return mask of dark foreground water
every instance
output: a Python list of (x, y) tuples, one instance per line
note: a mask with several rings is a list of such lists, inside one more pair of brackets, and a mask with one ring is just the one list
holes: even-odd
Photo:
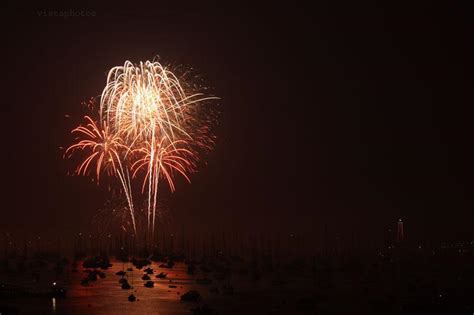
[[(32, 276), (5, 275), (1, 281), (24, 286), (48, 287), (55, 281), (60, 285), (67, 288), (67, 298), (10, 298), (0, 300), (0, 304), (9, 308), (8, 312), (23, 314), (192, 314), (191, 309), (207, 304), (218, 314), (278, 314), (315, 313), (308, 310), (298, 310), (295, 305), (297, 299), (304, 297), (311, 286), (311, 279), (305, 276), (293, 277), (291, 281), (282, 283), (275, 283), (274, 277), (263, 277), (257, 281), (252, 280), (248, 274), (234, 273), (224, 279), (216, 280), (211, 273), (198, 272), (194, 275), (187, 274), (187, 267), (182, 263), (178, 263), (171, 269), (157, 267), (159, 263), (153, 263), (154, 274), (149, 276), (154, 283), (153, 289), (144, 287), (145, 281), (141, 279), (144, 272), (135, 268), (128, 275), (128, 281), (133, 286), (133, 290), (122, 290), (118, 281), (121, 277), (114, 274), (118, 271), (132, 267), (131, 263), (124, 263), (112, 261), (113, 266), (104, 272), (106, 277), (93, 282), (86, 286), (80, 284), (81, 279), (87, 275), (80, 263), (76, 272), (67, 269), (60, 277), (46, 267), (41, 273), (39, 282), (34, 284)], [(203, 298), (198, 302), (189, 302), (181, 301), (180, 296), (190, 290), (197, 290)], [(196, 278), (212, 278), (212, 283), (208, 285), (196, 284)], [(235, 293), (223, 292), (223, 286), (232, 285)], [(168, 274), (165, 279), (158, 279), (154, 276), (163, 271)], [(132, 293), (137, 297), (137, 301), (133, 302), (128, 301), (128, 296)]]

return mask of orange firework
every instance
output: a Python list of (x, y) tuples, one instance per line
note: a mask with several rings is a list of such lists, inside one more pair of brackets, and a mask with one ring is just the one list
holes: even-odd
[(142, 193), (147, 194), (148, 204), (147, 220), (149, 232), (153, 238), (159, 180), (165, 180), (172, 192), (176, 189), (174, 181), (176, 175), (182, 176), (190, 183), (189, 173), (195, 171), (199, 151), (211, 149), (214, 139), (210, 136), (209, 122), (202, 106), (208, 100), (216, 99), (216, 97), (206, 97), (187, 84), (183, 85), (175, 74), (159, 63), (148, 61), (135, 65), (128, 61), (124, 65), (112, 68), (107, 77), (107, 83), (100, 98), (99, 123), (95, 123), (90, 117), (85, 117), (89, 122), (86, 127), (81, 126), (73, 130), (85, 138), (68, 148), (67, 152), (76, 149), (89, 150), (90, 154), (77, 168), (77, 174), (86, 175), (92, 163), (95, 163), (97, 180), (102, 170), (106, 169), (108, 175), (115, 175), (119, 178), (128, 201), (132, 218), (134, 222), (131, 178), (128, 171), (133, 171), (132, 177), (141, 181)]
[(148, 144), (142, 148), (133, 150), (143, 156), (132, 165), (132, 169), (134, 169), (133, 176), (134, 178), (140, 169), (146, 169), (142, 187), (142, 191), (144, 191), (145, 185), (151, 174), (154, 174), (153, 179), (157, 186), (158, 178), (162, 177), (166, 179), (172, 192), (175, 190), (174, 179), (174, 173), (176, 172), (183, 176), (189, 183), (190, 181), (188, 174), (194, 171), (195, 163), (194, 164), (195, 154), (185, 147), (189, 147), (186, 141), (180, 140), (164, 145), (164, 139), (153, 149), (150, 144)]
[(119, 135), (110, 132), (110, 128), (105, 121), (101, 129), (89, 116), (84, 116), (88, 123), (84, 126), (80, 126), (72, 130), (71, 133), (77, 133), (86, 139), (80, 139), (78, 143), (71, 145), (65, 152), (65, 156), (69, 152), (79, 149), (83, 151), (89, 151), (89, 155), (84, 160), (76, 169), (77, 175), (87, 175), (91, 164), (94, 160), (97, 180), (99, 184), (100, 175), (101, 171), (105, 169), (108, 175), (117, 175), (124, 189), (131, 213), (133, 225), (136, 232), (131, 191), (130, 178), (128, 171), (123, 165), (120, 152), (128, 148), (123, 143)]
[(72, 145), (66, 150), (65, 154), (76, 149), (85, 150), (90, 150), (91, 153), (77, 168), (75, 173), (85, 175), (89, 170), (90, 165), (92, 161), (96, 160), (96, 175), (98, 183), (102, 169), (107, 169), (108, 176), (117, 173), (117, 164), (120, 164), (119, 153), (118, 153), (121, 148), (126, 147), (122, 144), (121, 138), (116, 134), (112, 133), (111, 134), (106, 122), (101, 129), (89, 116), (83, 117), (89, 122), (84, 126), (80, 126), (72, 130), (71, 133), (79, 133), (80, 137), (84, 137), (87, 139), (82, 139), (77, 143)]

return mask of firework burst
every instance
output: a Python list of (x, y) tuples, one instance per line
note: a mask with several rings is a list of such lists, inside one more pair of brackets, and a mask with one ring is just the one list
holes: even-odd
[(76, 174), (81, 175), (88, 175), (91, 165), (95, 163), (95, 171), (98, 185), (100, 178), (100, 173), (105, 170), (107, 175), (116, 175), (119, 179), (121, 183), (128, 202), (134, 229), (136, 233), (135, 220), (131, 190), (130, 178), (128, 170), (122, 161), (121, 152), (127, 149), (119, 135), (112, 133), (107, 123), (98, 124), (92, 120), (89, 116), (84, 116), (88, 123), (84, 126), (79, 126), (70, 132), (79, 134), (78, 142), (72, 145), (65, 151), (65, 155), (71, 154), (76, 150), (86, 151), (89, 153), (83, 161), (76, 169)]
[(87, 123), (85, 126), (79, 126), (70, 132), (79, 134), (79, 142), (70, 146), (65, 153), (66, 155), (77, 149), (90, 151), (92, 153), (76, 168), (76, 173), (79, 174), (86, 175), (89, 170), (91, 163), (95, 161), (95, 168), (97, 180), (99, 183), (100, 173), (105, 169), (110, 176), (117, 171), (117, 164), (120, 165), (119, 150), (123, 147), (121, 139), (118, 135), (112, 133), (105, 122), (102, 128), (97, 125), (89, 116), (85, 116)]
[(86, 176), (94, 164), (97, 181), (104, 170), (107, 175), (117, 177), (126, 196), (135, 232), (136, 228), (134, 216), (132, 193), (132, 179), (136, 179), (141, 184), (141, 193), (147, 196), (147, 231), (153, 239), (155, 224), (159, 182), (164, 181), (172, 192), (176, 189), (175, 180), (176, 176), (182, 176), (190, 183), (190, 174), (196, 170), (199, 158), (203, 151), (211, 150), (214, 140), (210, 131), (210, 112), (206, 111), (204, 104), (217, 98), (196, 92), (196, 88), (184, 80), (180, 81), (174, 73), (157, 62), (140, 62), (137, 66), (128, 61), (124, 65), (112, 68), (108, 73), (106, 85), (101, 95), (97, 122), (86, 115), (87, 125), (75, 128), (72, 132), (80, 136), (77, 142), (69, 147), (65, 153), (71, 153), (79, 149), (89, 153), (77, 168), (75, 173)]

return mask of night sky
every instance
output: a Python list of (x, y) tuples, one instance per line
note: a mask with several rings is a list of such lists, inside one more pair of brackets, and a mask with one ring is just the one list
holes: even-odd
[(474, 208), (473, 103), (472, 89), (473, 21), (464, 8), (404, 7), (392, 8), (369, 5), (357, 7), (266, 7), (218, 9), (214, 7), (167, 9), (122, 9), (72, 8), (96, 12), (96, 17), (46, 17), (38, 15), (38, 10), (67, 10), (71, 8), (32, 8), (10, 9), (3, 15), (2, 172), (1, 231), (66, 235), (88, 227), (91, 216), (107, 197), (87, 178), (66, 176), (74, 167), (62, 157), (60, 147), (68, 146), (72, 140), (69, 131), (82, 120), (83, 110), (80, 103), (102, 92), (108, 69), (127, 60), (137, 62), (159, 56), (162, 62), (193, 67), (220, 98), (218, 108), (221, 114), (216, 148), (207, 158), (208, 164), (192, 177), (191, 186), (180, 180), (177, 193), (164, 195), (177, 225), (195, 226), (208, 230), (240, 230), (264, 232), (311, 231), (319, 238), (326, 223), (331, 233), (345, 235), (355, 232), (362, 237), (377, 239), (401, 217), (405, 223), (407, 238), (425, 240), (453, 240), (473, 237)]

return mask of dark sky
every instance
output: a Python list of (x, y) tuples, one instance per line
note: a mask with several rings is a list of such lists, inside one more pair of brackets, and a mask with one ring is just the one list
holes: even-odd
[[(206, 229), (243, 229), (257, 231), (312, 231), (320, 234), (325, 224), (335, 233), (356, 233), (377, 239), (400, 217), (404, 219), (407, 237), (415, 239), (451, 239), (472, 237), (474, 217), (472, 94), (473, 22), (466, 9), (450, 7), (385, 7), (370, 5), (347, 7), (330, 7), (322, 5), (317, 8), (262, 7), (218, 9), (214, 7), (167, 9), (33, 8), (9, 9), (2, 17), (3, 44), (2, 151), (2, 231), (45, 233), (75, 232), (88, 226), (91, 216), (104, 200), (104, 194), (89, 179), (65, 176), (72, 166), (62, 159), (60, 148), (72, 142), (68, 131), (80, 121), (83, 109), (79, 103), (101, 93), (108, 69), (129, 60), (136, 62), (159, 55), (164, 63), (191, 65), (221, 99), (219, 106), (221, 117), (217, 146), (191, 184), (178, 183), (178, 193), (165, 197), (176, 222), (194, 222)], [(38, 10), (65, 11), (71, 10), (95, 11), (96, 17), (46, 17), (38, 15)]]

